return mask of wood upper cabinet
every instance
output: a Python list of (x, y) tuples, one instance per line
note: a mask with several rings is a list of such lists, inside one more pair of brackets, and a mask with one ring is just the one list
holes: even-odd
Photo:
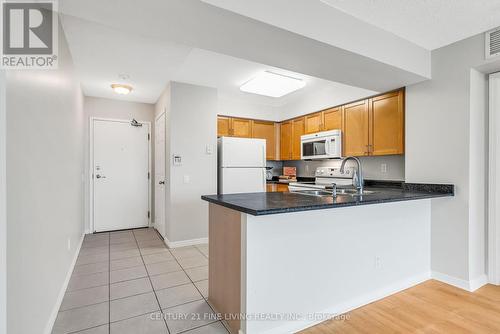
[(276, 153), (275, 124), (274, 122), (254, 120), (252, 126), (252, 137), (255, 138), (266, 139), (266, 160), (277, 160)]
[[(266, 139), (266, 159), (271, 160), (301, 160), (301, 135), (337, 129), (342, 129), (343, 143), (342, 156), (371, 156), (404, 154), (404, 88), (364, 100), (332, 108), (279, 123), (257, 120), (219, 116), (217, 122), (217, 136), (227, 136)], [(280, 151), (278, 155), (277, 148), (278, 144)]]
[(391, 92), (368, 99), (343, 106), (343, 156), (389, 155), (404, 154), (404, 89), (396, 91)]
[(217, 116), (217, 137), (226, 136), (240, 137), (251, 138), (252, 136), (252, 120), (222, 116)]
[(269, 160), (278, 160), (276, 149), (277, 141), (276, 135), (278, 124), (271, 121), (264, 121), (230, 117), (222, 116), (217, 116), (217, 137), (225, 136), (249, 138), (258, 138), (266, 140), (266, 158)]
[(292, 160), (300, 160), (301, 158), (301, 137), (305, 132), (305, 117), (300, 117), (302, 118), (293, 119), (292, 122)]
[(283, 160), (291, 160), (292, 158), (292, 123), (291, 121), (287, 121), (282, 123), (281, 122), (280, 133), (280, 159)]
[(231, 136), (236, 137), (252, 138), (252, 120), (249, 119), (231, 118)]
[(219, 116), (217, 118), (217, 135), (218, 137), (225, 136), (229, 136), (230, 134), (230, 121), (231, 121), (229, 117)]
[(306, 115), (304, 118), (304, 131), (307, 135), (308, 134), (314, 133), (322, 131), (323, 127), (323, 112), (317, 112), (317, 113)]
[(304, 126), (306, 134), (316, 133), (316, 132), (332, 130), (342, 129), (342, 116), (341, 107), (335, 107), (324, 111), (311, 114), (305, 116), (305, 124)]
[(404, 154), (404, 90), (389, 93), (371, 98), (369, 104), (370, 131), (369, 136), (369, 147), (370, 155), (383, 155)]
[(344, 121), (343, 128), (343, 156), (364, 156), (369, 154), (369, 100), (363, 100), (343, 106), (343, 117)]
[(336, 107), (323, 111), (323, 131), (332, 130), (338, 130), (342, 129), (342, 108), (340, 107)]

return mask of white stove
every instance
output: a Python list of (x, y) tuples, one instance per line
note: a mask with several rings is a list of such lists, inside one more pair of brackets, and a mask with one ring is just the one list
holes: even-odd
[(354, 168), (346, 168), (343, 174), (340, 171), (340, 167), (318, 167), (315, 172), (315, 182), (293, 182), (289, 184), (289, 191), (302, 191), (307, 189), (312, 190), (329, 190), (334, 188), (334, 184), (337, 188), (353, 188), (353, 180)]

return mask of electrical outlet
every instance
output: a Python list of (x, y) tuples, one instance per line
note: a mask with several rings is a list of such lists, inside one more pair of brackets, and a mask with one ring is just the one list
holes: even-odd
[(67, 248), (69, 252), (71, 249), (71, 240), (69, 237), (67, 240)]
[(183, 181), (185, 184), (189, 184), (190, 182), (190, 176), (188, 175), (184, 175), (183, 177)]
[(383, 174), (387, 173), (387, 164), (383, 163), (382, 165), (381, 163), (381, 173), (385, 173)]
[(213, 153), (212, 146), (211, 144), (206, 144), (206, 148), (205, 151), (207, 155), (211, 155)]
[(380, 257), (379, 256), (375, 256), (374, 261), (374, 265), (375, 269), (382, 269), (382, 262)]

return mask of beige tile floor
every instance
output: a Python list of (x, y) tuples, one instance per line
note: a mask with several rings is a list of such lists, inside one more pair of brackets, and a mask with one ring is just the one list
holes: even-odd
[(86, 235), (74, 270), (56, 320), (52, 333), (110, 334), (164, 334), (168, 333), (209, 334), (228, 333), (223, 324), (215, 318), (213, 310), (206, 301), (208, 294), (208, 245), (201, 245), (168, 250), (154, 229), (138, 229), (133, 230)]

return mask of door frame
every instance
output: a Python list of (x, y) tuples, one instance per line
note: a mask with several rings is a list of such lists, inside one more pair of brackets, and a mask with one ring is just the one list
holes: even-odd
[[(496, 144), (500, 142), (500, 134), (495, 130), (500, 128), (500, 92), (500, 72), (489, 74), (489, 99), (488, 97), (489, 133), (488, 186), (488, 222), (487, 226), (488, 230), (488, 278), (489, 282), (496, 285), (500, 285), (500, 219), (499, 215), (500, 211), (500, 204), (498, 199), (500, 188), (500, 175), (496, 171), (500, 166), (500, 147)], [(499, 101), (496, 104), (494, 100)]]
[[(500, 188), (500, 176), (496, 171), (500, 164), (500, 148), (497, 144), (500, 139), (500, 135), (495, 130), (500, 128), (500, 115), (497, 114), (500, 110), (500, 94), (494, 91), (500, 91), (500, 72), (490, 74), (488, 79), (489, 87), (488, 105), (489, 131), (488, 188), (488, 278), (489, 282), (496, 285), (500, 284), (500, 260), (499, 256), (500, 250), (500, 224), (498, 215), (500, 211), (500, 205), (497, 205)], [(497, 111), (495, 113), (495, 104)], [(495, 99), (499, 102), (495, 103)]]
[[(88, 175), (89, 189), (89, 217), (90, 233), (95, 233), (94, 214), (94, 190), (93, 181), (94, 159), (94, 152), (93, 148), (94, 142), (94, 121), (104, 121), (124, 123), (130, 123), (131, 119), (120, 119), (96, 117), (92, 116), (90, 117), (89, 136), (89, 171)], [(151, 145), (152, 140), (151, 135), (151, 122), (149, 121), (138, 120), (139, 123), (147, 125), (149, 130), (148, 151), (148, 171), (150, 176), (148, 182), (148, 209), (150, 213), (148, 220), (148, 226), (151, 226), (152, 212), (151, 208), (152, 196), (152, 184), (151, 182), (153, 178), (151, 167), (152, 160), (151, 153)]]
[[(154, 122), (155, 128), (155, 137), (156, 135), (156, 123), (161, 116), (165, 116), (165, 149), (166, 151), (166, 133), (167, 119), (167, 115), (166, 110), (162, 111), (159, 115), (155, 116), (155, 124)], [(167, 182), (166, 167), (168, 162), (169, 164), (169, 159), (167, 156), (167, 152), (165, 151), (164, 153), (165, 165), (165, 169), (163, 172), (165, 176), (164, 198), (166, 199), (167, 189)], [(164, 209), (164, 222), (166, 225), (166, 203), (164, 203), (165, 208)], [(157, 225), (156, 219), (155, 219), (153, 225), (154, 223), (154, 228), (159, 232)], [(155, 194), (155, 203), (156, 201), (156, 194), (155, 189), (156, 185), (155, 183), (153, 188), (152, 186), (152, 190)], [(155, 178), (157, 172), (156, 169), (156, 164), (155, 167), (155, 175), (149, 180), (153, 180), (156, 181)], [(154, 211), (156, 216), (156, 203), (152, 204), (155, 206)], [(156, 150), (155, 151), (155, 163), (158, 158), (156, 155)], [(166, 235), (166, 227), (165, 225), (164, 229), (165, 237)], [(162, 237), (164, 237), (163, 234)], [(156, 141), (156, 136), (155, 139)], [(156, 145), (155, 148), (156, 149)]]

